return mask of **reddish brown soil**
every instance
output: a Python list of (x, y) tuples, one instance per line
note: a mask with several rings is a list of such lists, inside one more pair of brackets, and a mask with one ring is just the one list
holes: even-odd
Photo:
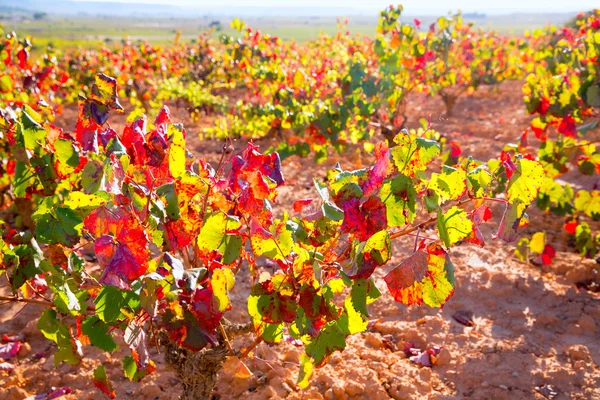
[[(529, 211), (532, 223), (522, 231), (526, 235), (543, 229), (558, 252), (554, 265), (542, 268), (518, 262), (512, 254), (512, 247), (490, 239), (484, 248), (465, 245), (452, 249), (451, 254), (456, 270), (456, 291), (444, 308), (408, 307), (395, 303), (388, 293), (382, 278), (394, 263), (374, 275), (383, 296), (370, 307), (371, 317), (379, 321), (368, 332), (350, 337), (346, 351), (334, 354), (323, 368), (316, 371), (309, 389), (301, 390), (295, 386), (301, 349), (287, 342), (276, 346), (259, 345), (253, 357), (245, 361), (254, 375), (246, 379), (237, 378), (229, 372), (222, 372), (215, 393), (215, 399), (261, 399), (276, 398), (299, 399), (436, 399), (459, 398), (482, 399), (550, 399), (549, 387), (559, 393), (556, 399), (600, 399), (600, 294), (577, 289), (575, 283), (583, 281), (600, 281), (595, 260), (583, 260), (575, 254), (559, 218), (539, 212), (532, 207)], [(74, 391), (67, 399), (98, 399), (103, 395), (91, 385), (91, 371), (100, 363), (104, 364), (120, 399), (176, 399), (181, 389), (174, 374), (167, 371), (160, 355), (153, 351), (159, 371), (138, 384), (130, 383), (123, 375), (119, 359), (128, 352), (125, 345), (112, 356), (87, 347), (82, 365), (53, 367), (53, 346), (35, 329), (36, 319), (41, 310), (35, 306), (11, 305), (0, 309), (0, 333), (24, 333), (27, 343), (17, 361), (18, 367), (11, 373), (0, 372), (0, 398), (10, 400), (48, 391), (53, 387), (70, 386)], [(521, 93), (522, 82), (506, 82), (493, 92), (485, 88), (458, 101), (453, 118), (444, 118), (441, 100), (412, 95), (409, 106), (410, 126), (416, 126), (419, 118), (431, 114), (437, 130), (461, 143), (463, 152), (483, 161), (497, 156), (505, 143), (516, 140), (532, 118), (525, 113)], [(323, 165), (316, 165), (309, 159), (289, 158), (282, 163), (287, 182), (280, 192), (277, 210), (290, 209), (294, 199), (313, 196), (311, 179), (324, 176), (326, 169), (339, 161), (346, 170), (370, 163), (369, 157), (349, 152), (343, 155), (334, 155)], [(183, 110), (173, 110), (174, 118), (186, 124), (190, 149), (200, 157), (215, 162), (220, 156), (222, 142), (199, 141), (197, 133), (210, 119), (197, 124), (191, 121)], [(402, 349), (406, 341), (420, 348), (444, 346), (437, 363), (431, 368), (419, 366), (407, 359)], [(247, 318), (244, 299), (250, 289), (243, 273), (238, 278), (233, 294), (235, 306), (228, 318), (238, 321)], [(413, 244), (409, 240), (394, 243), (395, 262), (410, 252)], [(457, 311), (472, 312), (474, 325), (469, 328), (451, 318)], [(596, 182), (574, 173), (563, 178), (574, 184), (589, 188)], [(65, 126), (72, 126), (76, 116), (73, 109), (65, 111)], [(235, 346), (249, 345), (252, 337), (236, 339)], [(119, 117), (113, 126), (121, 127), (125, 117)], [(489, 238), (495, 227), (490, 225), (484, 233)], [(495, 206), (494, 215), (499, 217), (502, 210)], [(243, 143), (236, 142), (236, 149), (243, 147)], [(259, 142), (264, 149), (269, 143)]]

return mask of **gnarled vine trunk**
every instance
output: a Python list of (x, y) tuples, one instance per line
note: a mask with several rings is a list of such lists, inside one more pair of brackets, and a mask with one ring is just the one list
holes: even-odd
[(173, 342), (164, 331), (158, 334), (159, 345), (163, 348), (165, 360), (169, 368), (176, 373), (182, 385), (181, 400), (207, 400), (212, 398), (214, 388), (219, 374), (227, 357), (230, 353), (227, 341), (237, 336), (251, 332), (253, 328), (253, 323), (241, 324), (234, 324), (223, 319), (224, 332), (228, 338), (224, 338), (219, 332), (217, 336), (219, 346), (207, 347), (199, 351), (188, 350)]
[(216, 384), (218, 375), (228, 354), (228, 349), (224, 346), (203, 349), (198, 352), (190, 351), (179, 346), (171, 341), (163, 344), (165, 351), (165, 360), (169, 367), (175, 371), (182, 385), (182, 393), (179, 399), (186, 400), (208, 400), (212, 398), (213, 390)]

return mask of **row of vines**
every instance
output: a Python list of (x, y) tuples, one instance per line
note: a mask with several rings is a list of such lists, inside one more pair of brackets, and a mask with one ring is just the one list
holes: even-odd
[[(11, 295), (0, 296), (0, 301), (32, 303), (46, 307), (37, 324), (44, 336), (56, 344), (55, 363), (79, 364), (88, 344), (112, 353), (117, 347), (114, 337), (121, 334), (132, 352), (122, 360), (124, 375), (136, 382), (155, 370), (147, 346), (156, 344), (183, 381), (183, 398), (209, 398), (223, 362), (242, 365), (259, 342), (276, 343), (289, 336), (304, 345), (297, 385), (307, 387), (313, 369), (324, 365), (331, 353), (345, 349), (347, 336), (367, 330), (369, 320), (368, 305), (381, 296), (371, 275), (377, 270), (386, 270), (384, 281), (396, 302), (440, 307), (453, 295), (454, 271), (449, 250), (461, 241), (483, 246), (486, 240), (478, 227), (491, 219), (490, 202), (502, 204), (503, 212), (494, 238), (515, 243), (518, 228), (528, 223), (526, 211), (530, 204), (565, 218), (565, 229), (574, 236), (577, 250), (585, 257), (594, 257), (600, 245), (600, 236), (591, 230), (589, 221), (600, 218), (599, 188), (576, 188), (558, 179), (572, 169), (589, 176), (600, 173), (596, 138), (600, 104), (600, 11), (578, 16), (575, 28), (550, 28), (520, 37), (507, 37), (466, 24), (460, 14), (440, 18), (427, 28), (418, 21), (403, 22), (400, 6), (382, 10), (374, 39), (353, 37), (341, 27), (340, 34), (301, 44), (281, 40), (248, 28), (238, 19), (231, 24), (240, 35), (215, 41), (204, 33), (193, 43), (176, 42), (165, 48), (127, 41), (114, 48), (68, 50), (62, 53), (49, 49), (37, 58), (30, 56), (33, 41), (8, 32), (0, 43), (0, 217), (3, 228), (0, 243), (0, 270), (10, 284)], [(411, 113), (406, 98), (414, 92), (440, 96), (450, 116), (459, 98), (482, 87), (523, 78), (525, 106), (533, 116), (530, 131), (514, 133), (515, 141), (487, 161), (453, 153), (452, 147), (425, 119), (418, 130), (404, 129)], [(314, 179), (314, 198), (298, 198), (289, 212), (277, 216), (272, 207), (285, 180), (280, 160), (295, 153), (322, 161), (332, 152), (350, 149), (371, 153), (372, 165), (353, 171), (338, 165), (323, 179)], [(224, 153), (215, 166), (193, 156), (186, 146), (186, 128), (172, 120), (166, 102), (183, 104), (197, 119), (208, 113), (217, 115), (215, 125), (198, 134), (207, 139), (280, 137), (279, 146), (263, 153), (250, 141), (241, 152)], [(542, 233), (518, 241), (517, 255), (526, 261), (533, 256), (548, 264), (555, 255)], [(233, 304), (229, 295), (240, 273), (249, 275), (253, 285), (246, 304)], [(414, 252), (390, 267), (394, 240), (414, 240)], [(78, 104), (77, 125), (64, 130), (55, 126), (66, 106)], [(112, 398), (115, 393), (102, 365), (94, 371), (94, 383)], [(90, 271), (79, 250), (92, 244), (100, 273)], [(246, 306), (251, 319), (247, 324), (231, 323), (227, 311)], [(233, 336), (254, 332), (253, 346), (240, 350), (231, 348)], [(121, 132), (111, 128), (111, 114), (131, 111)], [(234, 105), (226, 96), (234, 90), (244, 94)], [(434, 226), (437, 237), (423, 237), (420, 232)]]

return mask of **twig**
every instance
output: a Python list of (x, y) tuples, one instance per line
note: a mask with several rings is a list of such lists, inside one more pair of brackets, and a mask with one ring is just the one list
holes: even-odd
[(53, 303), (47, 300), (40, 300), (24, 298), (13, 296), (15, 297), (7, 296), (0, 296), (0, 301), (15, 302), (19, 302), (23, 303), (34, 304), (43, 305), (47, 307), (54, 307)]

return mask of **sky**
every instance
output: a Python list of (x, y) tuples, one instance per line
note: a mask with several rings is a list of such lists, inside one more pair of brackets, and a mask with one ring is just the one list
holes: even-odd
[[(541, 13), (577, 11), (589, 10), (600, 7), (600, 0), (505, 0), (493, 2), (478, 0), (405, 0), (398, 3), (403, 4), (406, 13), (437, 13), (460, 9), (465, 12), (507, 13), (516, 12), (537, 12)], [(218, 1), (212, 0), (126, 0), (126, 2), (133, 3), (173, 4), (186, 7), (196, 7), (207, 8), (232, 6), (261, 7), (332, 7), (353, 8), (367, 10), (378, 10), (384, 8), (390, 4), (390, 0), (291, 0), (287, 1), (277, 0), (222, 0)], [(76, 0), (80, 1), (117, 1), (115, 0)], [(392, 1), (392, 5), (399, 2)]]

